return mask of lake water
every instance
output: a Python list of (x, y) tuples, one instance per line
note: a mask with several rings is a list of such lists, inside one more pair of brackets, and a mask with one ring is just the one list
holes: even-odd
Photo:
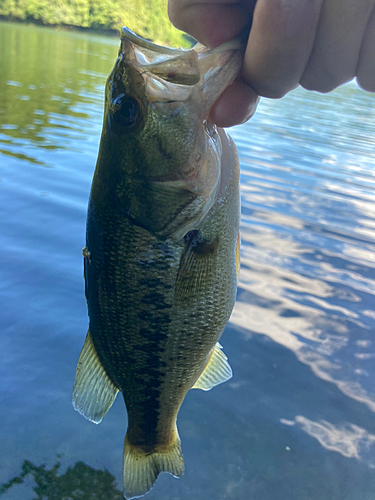
[[(247, 124), (230, 130), (237, 144), (241, 161), (242, 215), (242, 264), (236, 308), (221, 340), (234, 372), (233, 379), (209, 392), (190, 391), (178, 416), (187, 473), (179, 480), (163, 473), (147, 500), (375, 500), (375, 95), (360, 91), (353, 82), (325, 97), (299, 89), (280, 101), (262, 100), (255, 117)], [(73, 410), (70, 399), (76, 366), (88, 324), (84, 292), (81, 249), (84, 245), (86, 206), (100, 138), (105, 80), (114, 63), (119, 41), (91, 35), (1, 23), (0, 28), (0, 355), (0, 494), (3, 500), (60, 499), (112, 500), (121, 498), (122, 449), (127, 417), (121, 396), (98, 427)]]

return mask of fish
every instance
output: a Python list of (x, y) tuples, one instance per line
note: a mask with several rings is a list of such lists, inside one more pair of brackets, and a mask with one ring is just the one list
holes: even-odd
[(146, 40), (124, 27), (118, 57), (106, 83), (103, 125), (97, 162), (92, 182), (87, 214), (86, 245), (83, 250), (85, 290), (89, 319), (89, 328), (77, 365), (72, 399), (74, 408), (92, 422), (99, 424), (121, 390), (129, 419), (123, 449), (123, 486), (125, 499), (141, 497), (150, 490), (161, 472), (167, 472), (178, 478), (184, 473), (184, 463), (177, 425), (177, 415), (188, 390), (196, 388), (206, 391), (232, 377), (232, 370), (219, 342), (235, 303), (239, 264), (239, 228), (240, 210), (238, 158), (235, 145), (223, 129), (219, 129), (209, 121), (210, 109), (218, 97), (240, 72), (244, 45), (237, 39), (210, 50), (199, 44), (188, 50), (164, 47)]

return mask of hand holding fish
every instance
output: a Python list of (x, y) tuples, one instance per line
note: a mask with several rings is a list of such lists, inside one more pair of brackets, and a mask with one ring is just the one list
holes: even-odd
[(375, 0), (264, 0), (169, 0), (169, 13), (171, 21), (176, 27), (189, 33), (206, 46), (213, 47), (234, 38), (252, 23), (243, 63), (242, 77), (225, 90), (211, 110), (210, 119), (219, 126), (230, 126), (241, 123), (250, 118), (255, 111), (259, 96), (279, 98), (300, 85), (309, 90), (327, 92), (356, 77), (359, 85), (366, 90), (375, 92)]

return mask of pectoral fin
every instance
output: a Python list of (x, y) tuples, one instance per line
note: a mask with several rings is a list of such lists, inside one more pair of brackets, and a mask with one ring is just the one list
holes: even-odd
[(105, 371), (98, 357), (89, 330), (77, 364), (75, 380), (73, 391), (72, 402), (75, 409), (91, 421), (99, 424), (113, 403), (119, 390), (112, 382)]
[(203, 239), (198, 231), (191, 231), (185, 236), (186, 244), (186, 250), (181, 259), (176, 285), (176, 299), (182, 301), (188, 301), (192, 298), (204, 293), (212, 284), (216, 277), (217, 252), (219, 241), (218, 237), (209, 243)]
[(222, 347), (218, 342), (214, 348), (207, 364), (202, 373), (192, 388), (201, 389), (207, 391), (211, 389), (215, 386), (228, 380), (232, 377), (232, 370), (227, 360), (226, 356), (222, 350)]

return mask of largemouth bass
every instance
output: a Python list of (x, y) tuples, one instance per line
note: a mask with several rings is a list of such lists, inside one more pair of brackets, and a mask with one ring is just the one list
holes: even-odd
[(150, 490), (160, 472), (166, 471), (179, 478), (185, 470), (176, 422), (178, 412), (186, 394), (192, 387), (207, 390), (232, 377), (232, 371), (218, 341), (230, 316), (235, 301), (239, 258), (239, 170), (235, 145), (223, 131), (208, 122), (209, 111), (218, 96), (240, 71), (243, 45), (238, 41), (229, 42), (212, 50), (199, 46), (190, 50), (172, 49), (155, 45), (124, 29), (118, 58), (106, 85), (104, 122), (97, 164), (93, 179), (87, 217), (86, 246), (83, 251), (86, 296), (89, 316), (89, 330), (78, 362), (73, 393), (73, 404), (76, 410), (95, 423), (99, 423), (113, 403), (118, 392), (122, 391), (128, 415), (128, 429), (125, 437), (123, 461), (123, 486), (126, 499), (141, 496)]

